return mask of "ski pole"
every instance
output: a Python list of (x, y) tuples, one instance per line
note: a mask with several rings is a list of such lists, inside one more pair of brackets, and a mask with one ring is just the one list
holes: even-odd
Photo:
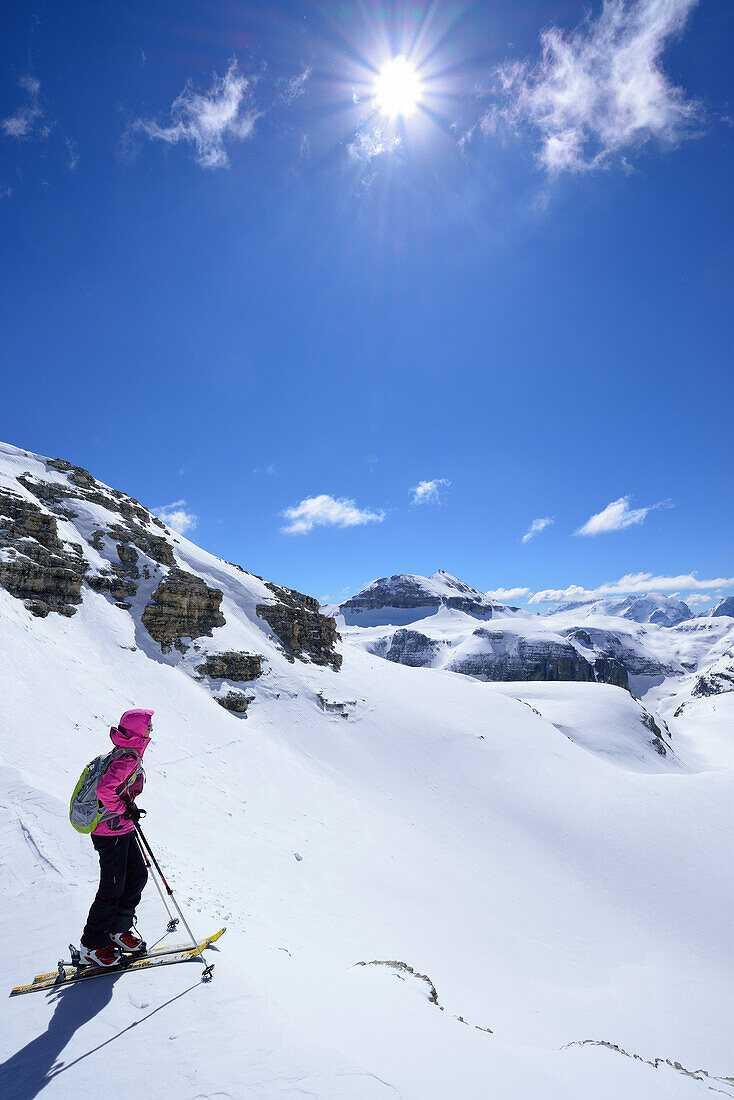
[[(166, 910), (169, 920), (167, 926), (167, 931), (174, 931), (179, 922), (179, 918), (174, 918), (167, 902), (156, 874), (150, 873)], [(149, 872), (153, 871), (152, 865), (147, 855), (138, 838), (136, 836), (136, 841), (146, 866)]]
[(168, 895), (176, 909), (183, 923), (186, 930), (192, 941), (192, 945), (196, 950), (204, 965), (204, 970), (203, 975), (204, 980), (208, 980), (212, 977), (213, 964), (207, 964), (202, 951), (191, 930), (159, 865), (153, 852), (137, 822), (134, 822), (134, 826), (139, 839), (143, 844), (161, 879)]

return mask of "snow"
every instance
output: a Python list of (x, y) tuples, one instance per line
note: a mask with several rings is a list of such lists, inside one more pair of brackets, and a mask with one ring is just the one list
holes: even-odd
[[(368, 651), (380, 629), (344, 631), (342, 672), (285, 659), (253, 607), (271, 593), (262, 583), (175, 536), (179, 562), (223, 589), (226, 624), (205, 641), (207, 652), (236, 648), (265, 654), (267, 674), (247, 687), (256, 697), (245, 720), (224, 711), (191, 673), (197, 652), (169, 661), (143, 642), (139, 619), (88, 589), (74, 618), (36, 618), (0, 587), (2, 735), (0, 743), (0, 934), (7, 946), (0, 969), (7, 989), (50, 967), (79, 934), (97, 882), (93, 848), (67, 821), (68, 798), (84, 763), (105, 748), (108, 727), (131, 705), (155, 708), (155, 740), (146, 754), (145, 831), (196, 934), (229, 928), (211, 955), (216, 964), (212, 984), (200, 984), (195, 963), (99, 979), (63, 990), (5, 1001), (0, 1029), (0, 1094), (19, 1100), (106, 1091), (120, 1100), (163, 1097), (372, 1098), (397, 1095), (407, 1100), (661, 1098), (734, 1093), (729, 1015), (734, 991), (734, 944), (731, 931), (734, 767), (732, 695), (694, 701), (671, 717), (688, 672), (641, 701), (670, 721), (674, 754), (646, 753), (641, 705), (621, 689), (599, 684), (488, 684), (438, 668), (403, 668)], [(723, 644), (732, 623), (720, 617), (700, 631), (650, 627), (671, 661)], [(418, 627), (438, 637), (461, 636), (476, 619), (443, 609)], [(140, 926), (151, 942), (162, 935), (167, 917), (151, 884), (140, 907)], [(426, 982), (402, 968), (356, 964), (394, 960), (430, 978), (444, 1011), (431, 1002)], [(10, 480), (32, 460), (4, 449), (0, 464)], [(558, 630), (545, 616), (529, 623), (533, 631)], [(712, 1075), (689, 1076), (657, 1057)], [(342, 712), (324, 710), (318, 696), (344, 704)]]
[(670, 739), (665, 728), (660, 730), (665, 746), (665, 755), (653, 744), (654, 732), (644, 723), (652, 718), (645, 708), (625, 691), (611, 685), (590, 683), (524, 682), (492, 684), (491, 688), (524, 702), (545, 718), (574, 743), (620, 767), (647, 772), (676, 770), (684, 766), (671, 747)]

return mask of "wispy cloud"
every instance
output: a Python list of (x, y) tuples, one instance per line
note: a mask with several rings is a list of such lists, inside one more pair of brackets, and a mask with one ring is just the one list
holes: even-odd
[(713, 602), (715, 597), (708, 593), (693, 593), (685, 596), (685, 602), (690, 606), (706, 605)]
[(347, 146), (348, 154), (353, 161), (363, 165), (369, 164), (375, 157), (395, 149), (400, 145), (400, 136), (387, 136), (387, 126), (380, 125), (360, 130), (355, 136), (354, 140)]
[(156, 513), (169, 527), (181, 534), (185, 534), (196, 527), (198, 523), (198, 517), (186, 508), (187, 503), (185, 499), (181, 499), (158, 509)]
[(307, 83), (311, 76), (312, 72), (312, 66), (307, 66), (303, 71), (286, 82), (284, 89), (281, 94), (281, 98), (288, 104), (290, 104), (305, 93)]
[(491, 599), (494, 599), (500, 602), (507, 602), (513, 600), (521, 599), (527, 597), (530, 593), (529, 587), (518, 587), (510, 589), (500, 588), (494, 590), (489, 590), (484, 594)]
[(79, 160), (78, 150), (75, 142), (67, 137), (64, 139), (68, 156), (67, 168), (71, 171), (75, 171), (78, 166)]
[(437, 504), (441, 503), (442, 497), (442, 491), (449, 488), (451, 484), (451, 480), (444, 478), (438, 478), (431, 480), (425, 480), (420, 482), (410, 490), (413, 495), (411, 503), (416, 504)]
[(20, 78), (19, 84), (26, 94), (26, 102), (19, 106), (13, 114), (3, 119), (0, 125), (5, 135), (19, 139), (37, 137), (46, 138), (50, 132), (50, 127), (43, 122), (44, 114), (40, 99), (41, 85), (37, 78), (28, 74)]
[(634, 509), (630, 508), (631, 497), (627, 495), (609, 503), (601, 512), (593, 515), (574, 533), (581, 536), (593, 536), (623, 529), (640, 524), (644, 521), (649, 512), (664, 506), (668, 506), (668, 502), (661, 502), (648, 506)]
[(555, 522), (552, 517), (547, 516), (534, 519), (528, 529), (522, 537), (521, 541), (525, 543), (531, 540), (536, 535)]
[(259, 113), (253, 108), (245, 109), (244, 104), (251, 91), (250, 81), (241, 73), (236, 59), (232, 59), (224, 76), (220, 77), (215, 74), (210, 89), (204, 93), (196, 92), (190, 82), (173, 102), (170, 112), (171, 124), (163, 125), (154, 120), (137, 119), (131, 130), (143, 133), (152, 140), (160, 140), (168, 144), (187, 142), (194, 146), (196, 162), (202, 167), (212, 169), (228, 167), (229, 159), (226, 144), (228, 140), (241, 141), (251, 137)]
[(337, 499), (327, 494), (322, 494), (318, 496), (306, 498), (297, 505), (287, 509), (282, 513), (288, 524), (280, 530), (287, 534), (308, 534), (317, 526), (333, 526), (343, 528), (357, 526), (375, 522), (383, 522), (385, 515), (383, 511), (372, 511), (358, 508), (353, 500), (343, 498)]
[(254, 475), (261, 475), (276, 476), (277, 472), (276, 468), (274, 464), (268, 464), (262, 467), (257, 467), (253, 468), (252, 473)]
[(598, 17), (589, 17), (571, 34), (552, 26), (541, 34), (541, 58), (536, 62), (507, 63), (498, 70), (499, 96), (481, 120), (482, 131), (491, 133), (504, 123), (516, 131), (528, 127), (539, 139), (538, 161), (551, 174), (586, 171), (607, 165), (614, 156), (636, 148), (653, 139), (671, 148), (692, 132), (700, 110), (698, 104), (686, 98), (683, 90), (671, 84), (662, 68), (661, 57), (669, 40), (681, 32), (697, 0), (606, 0)]
[(648, 573), (626, 574), (617, 581), (605, 583), (593, 589), (586, 589), (577, 585), (572, 585), (564, 589), (550, 589), (537, 592), (528, 600), (530, 604), (582, 601), (587, 601), (610, 595), (621, 595), (652, 592), (682, 592), (713, 588), (725, 588), (734, 586), (734, 577), (728, 578), (698, 579), (695, 574), (681, 575), (672, 577), (658, 576)]

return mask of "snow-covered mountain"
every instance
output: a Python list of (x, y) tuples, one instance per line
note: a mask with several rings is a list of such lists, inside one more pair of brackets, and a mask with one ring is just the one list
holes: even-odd
[[(321, 610), (333, 616), (344, 636), (391, 662), (468, 674), (484, 681), (570, 681), (608, 683), (630, 690), (639, 697), (663, 684), (679, 705), (696, 696), (730, 690), (729, 674), (734, 680), (734, 660), (730, 661), (729, 650), (734, 651), (734, 631), (726, 614), (726, 600), (707, 617), (693, 617), (688, 606), (678, 599), (656, 594), (565, 605), (539, 616), (495, 603), (448, 574), (440, 573), (428, 578), (401, 575), (377, 580), (344, 604)], [(476, 619), (491, 619), (489, 625)]]
[(329, 614), (339, 613), (346, 624), (362, 626), (395, 625), (417, 621), (433, 614), (442, 607), (460, 611), (480, 619), (488, 619), (497, 614), (519, 613), (519, 609), (503, 605), (444, 571), (438, 571), (430, 577), (408, 574), (399, 574), (374, 581), (359, 593), (336, 607), (332, 606), (322, 609)]
[(642, 595), (630, 595), (621, 599), (612, 597), (578, 603), (565, 603), (549, 612), (551, 615), (571, 610), (582, 610), (586, 616), (600, 615), (617, 616), (639, 623), (651, 623), (663, 626), (673, 626), (693, 617), (689, 605), (677, 598), (659, 593), (647, 593)]
[(734, 618), (734, 596), (730, 596), (721, 599), (708, 613), (712, 616), (726, 616)]
[[(19, 1100), (92, 1092), (112, 1074), (116, 1098), (285, 1097), (503, 1100), (642, 1097), (649, 1100), (734, 1094), (729, 1018), (734, 986), (731, 883), (734, 692), (696, 696), (690, 690), (713, 654), (723, 659), (734, 622), (724, 615), (663, 627), (568, 611), (554, 619), (487, 607), (473, 590), (441, 573), (431, 592), (418, 583), (418, 633), (466, 661), (500, 643), (474, 631), (514, 631), (518, 642), (568, 644), (596, 673), (588, 679), (492, 682), (450, 671), (443, 657), (418, 668), (379, 656), (377, 644), (415, 622), (354, 627), (320, 614), (315, 601), (221, 561), (165, 527), (146, 508), (77, 467), (4, 446), (0, 448), (0, 586), (2, 734), (0, 741), (0, 823), (2, 972), (8, 988), (50, 968), (78, 936), (96, 884), (96, 860), (88, 839), (73, 832), (67, 821), (68, 798), (83, 764), (105, 748), (107, 729), (129, 705), (155, 708), (155, 741), (146, 754), (146, 832), (197, 934), (227, 924), (211, 985), (200, 985), (192, 965), (98, 979), (57, 993), (7, 1000), (0, 1030), (0, 1094)], [(592, 632), (623, 622), (644, 658), (676, 669), (671, 678), (659, 673), (641, 700), (596, 676), (599, 644)], [(166, 917), (151, 885), (138, 915), (150, 941), (163, 934)]]

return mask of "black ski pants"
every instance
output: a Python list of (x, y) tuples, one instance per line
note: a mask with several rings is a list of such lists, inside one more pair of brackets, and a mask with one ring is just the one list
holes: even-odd
[(134, 831), (118, 836), (92, 836), (92, 842), (99, 856), (100, 864), (100, 881), (98, 890), (90, 910), (81, 940), (81, 945), (89, 950), (109, 945), (109, 934), (130, 930), (136, 909), (147, 880), (147, 869), (139, 848)]

